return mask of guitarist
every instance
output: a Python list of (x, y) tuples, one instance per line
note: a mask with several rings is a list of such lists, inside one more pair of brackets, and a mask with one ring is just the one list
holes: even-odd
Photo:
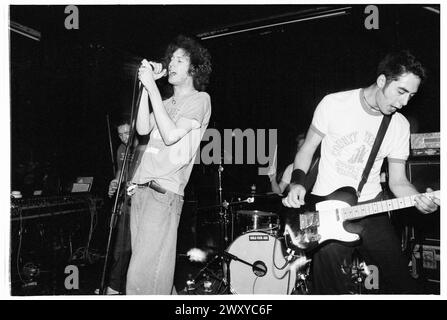
[[(127, 181), (130, 181), (133, 174), (140, 161), (146, 146), (148, 136), (141, 136), (139, 141), (135, 138), (128, 158), (129, 164), (123, 177), (123, 186), (120, 190), (120, 196), (121, 214), (117, 220), (116, 233), (113, 250), (113, 263), (110, 269), (108, 283), (105, 294), (109, 295), (115, 295), (125, 293), (125, 283), (128, 265), (130, 260), (131, 252), (131, 246), (129, 221), (130, 205), (130, 198), (125, 194)], [(121, 142), (116, 152), (117, 171), (113, 180), (110, 181), (108, 192), (109, 197), (113, 197), (117, 189), (122, 166), (125, 157), (126, 147), (129, 142), (130, 131), (130, 123), (128, 119), (123, 119), (117, 126), (117, 132)]]
[[(388, 158), (389, 174), (389, 188), (397, 198), (419, 193), (406, 177), (405, 163), (409, 155), (409, 145), (410, 129), (408, 120), (398, 111), (405, 106), (417, 92), (426, 75), (426, 70), (408, 50), (389, 54), (379, 63), (375, 82), (368, 87), (330, 94), (324, 97), (315, 110), (304, 144), (296, 155), (292, 175), (290, 191), (282, 201), (286, 207), (298, 208), (303, 205), (307, 190), (303, 186), (314, 153), (321, 142), (321, 156), (317, 179), (311, 193), (317, 196), (325, 196), (342, 187), (348, 186), (357, 189), (383, 116), (393, 115), (369, 175), (358, 200), (361, 203), (381, 200), (380, 171), (384, 158)], [(352, 221), (346, 226), (346, 230), (360, 230), (361, 242), (357, 248), (365, 259), (367, 265), (376, 265), (379, 270), (379, 289), (381, 293), (416, 293), (416, 287), (408, 271), (408, 262), (401, 252), (399, 240), (395, 234), (387, 213)], [(355, 248), (338, 242), (329, 242), (318, 249), (313, 256), (312, 268), (313, 278), (313, 294), (350, 294), (351, 275), (343, 271), (343, 266), (351, 264), (351, 258)], [(438, 198), (431, 199), (421, 195), (416, 198), (415, 207), (424, 214), (436, 211), (441, 202)]]

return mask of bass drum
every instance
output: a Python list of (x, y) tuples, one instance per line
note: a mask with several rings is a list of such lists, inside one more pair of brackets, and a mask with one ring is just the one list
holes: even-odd
[[(240, 236), (228, 247), (227, 252), (233, 255), (229, 263), (229, 277), (230, 289), (233, 294), (291, 294), (294, 288), (296, 279), (296, 272), (292, 272), (283, 253), (281, 241), (276, 237), (264, 232), (249, 232)], [(224, 275), (227, 275), (227, 264), (224, 264)]]

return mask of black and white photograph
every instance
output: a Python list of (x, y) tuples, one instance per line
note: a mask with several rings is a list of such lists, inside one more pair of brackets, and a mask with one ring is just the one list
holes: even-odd
[[(4, 125), (9, 133), (9, 168), (4, 168), (10, 196), (6, 260), (9, 286), (7, 295), (12, 298), (77, 297), (105, 299), (137, 297), (172, 299), (233, 299), (238, 294), (249, 300), (259, 297), (296, 300), (322, 297), (336, 299), (414, 296), (439, 298), (441, 294), (441, 5), (424, 3), (332, 4), (214, 3), (98, 4), (30, 4), (10, 3), (4, 7), (8, 17), (7, 45), (9, 78), (6, 84), (9, 108)], [(181, 307), (174, 314), (208, 316), (220, 310)], [(270, 314), (271, 306), (265, 301), (244, 314)]]

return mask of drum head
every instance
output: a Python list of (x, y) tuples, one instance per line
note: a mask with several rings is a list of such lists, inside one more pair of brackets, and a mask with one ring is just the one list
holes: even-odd
[(229, 263), (230, 275), (230, 285), (232, 293), (239, 294), (290, 294), (295, 286), (296, 274), (286, 266), (287, 262), (283, 254), (280, 241), (275, 237), (263, 232), (249, 232), (239, 237), (228, 247), (227, 251), (238, 258), (258, 267), (256, 268), (234, 259)]

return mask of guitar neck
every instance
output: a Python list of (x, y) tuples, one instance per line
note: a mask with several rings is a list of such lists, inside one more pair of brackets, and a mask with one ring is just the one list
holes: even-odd
[[(406, 208), (411, 207), (415, 205), (415, 198), (420, 194), (416, 194), (410, 196), (386, 200), (349, 207), (340, 209), (340, 212), (344, 218), (344, 220), (352, 220), (361, 218), (372, 215), (378, 214), (384, 212)], [(429, 196), (432, 193), (426, 193), (425, 195)]]

